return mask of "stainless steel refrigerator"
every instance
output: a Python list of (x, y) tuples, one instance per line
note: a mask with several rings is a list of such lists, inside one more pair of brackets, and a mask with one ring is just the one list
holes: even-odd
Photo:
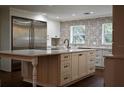
[[(33, 20), (24, 18), (17, 17), (13, 16), (15, 17), (12, 17), (12, 50), (16, 50), (29, 49), (46, 49), (47, 47), (46, 48), (47, 44), (47, 23), (45, 22)], [(16, 60), (12, 60), (12, 71), (19, 70), (21, 69), (21, 62)]]
[(16, 17), (12, 17), (12, 38), (13, 36), (12, 43), (12, 48), (13, 50), (28, 49), (46, 49), (47, 43), (46, 44), (47, 40), (47, 23), (45, 22), (33, 20), (29, 19)]

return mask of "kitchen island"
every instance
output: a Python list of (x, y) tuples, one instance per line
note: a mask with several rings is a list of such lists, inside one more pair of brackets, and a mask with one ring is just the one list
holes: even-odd
[(95, 50), (93, 49), (71, 49), (67, 50), (19, 50), (9, 51), (11, 50), (4, 51), (0, 51), (0, 57), (9, 58), (19, 60), (22, 62), (22, 67), (21, 72), (22, 70), (22, 76), (24, 81), (32, 83), (34, 87), (38, 85), (45, 86), (67, 86), (71, 84), (89, 76), (93, 75), (95, 71)]

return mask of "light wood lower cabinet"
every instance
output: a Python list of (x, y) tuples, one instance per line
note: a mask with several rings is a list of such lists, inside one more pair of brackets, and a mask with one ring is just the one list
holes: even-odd
[(84, 52), (76, 53), (72, 53), (72, 80), (73, 80), (86, 76), (95, 72), (95, 59), (96, 61), (95, 57), (96, 58), (95, 54), (96, 56), (95, 51), (90, 51), (88, 52)]
[(72, 80), (78, 79), (78, 65), (79, 67), (78, 63), (79, 65), (78, 58), (78, 53), (72, 53)]
[[(95, 63), (90, 61), (92, 60), (91, 59), (95, 58), (94, 57), (92, 54), (91, 56), (89, 51), (86, 52), (71, 53), (56, 55), (46, 56), (42, 56), (38, 58), (38, 64), (37, 68), (38, 72), (38, 79), (37, 84), (43, 86), (63, 86), (70, 83), (74, 83), (72, 82), (75, 81), (88, 75), (95, 72)], [(28, 82), (32, 82), (32, 66), (30, 62), (29, 63), (24, 62), (22, 65), (22, 74), (23, 80)], [(94, 50), (93, 52), (95, 52)]]
[(83, 76), (87, 75), (87, 53), (86, 52), (82, 52), (78, 54), (78, 68), (79, 78), (83, 77)]
[(86, 75), (87, 73), (87, 52), (81, 52), (79, 53), (72, 53), (72, 80), (74, 80), (78, 78), (80, 78)]

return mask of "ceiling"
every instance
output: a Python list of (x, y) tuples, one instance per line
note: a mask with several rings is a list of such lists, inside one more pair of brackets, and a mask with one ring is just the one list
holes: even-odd
[[(85, 19), (94, 18), (101, 17), (112, 16), (112, 6), (110, 5), (19, 5), (21, 6), (18, 5), (14, 6), (10, 6), (14, 8), (30, 11), (33, 12), (41, 13), (42, 15), (42, 13), (49, 18), (60, 21), (67, 21), (72, 20)], [(92, 12), (92, 13), (88, 15), (87, 15), (83, 13), (87, 13), (88, 12)]]

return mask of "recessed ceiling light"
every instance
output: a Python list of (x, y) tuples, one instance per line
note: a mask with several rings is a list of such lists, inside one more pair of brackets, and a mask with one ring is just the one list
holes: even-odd
[(94, 14), (94, 12), (90, 12), (90, 14)]
[(57, 16), (56, 18), (59, 19), (61, 17)]
[(86, 12), (83, 14), (87, 15), (94, 14), (94, 12)]
[(72, 14), (72, 16), (76, 16), (76, 14)]

